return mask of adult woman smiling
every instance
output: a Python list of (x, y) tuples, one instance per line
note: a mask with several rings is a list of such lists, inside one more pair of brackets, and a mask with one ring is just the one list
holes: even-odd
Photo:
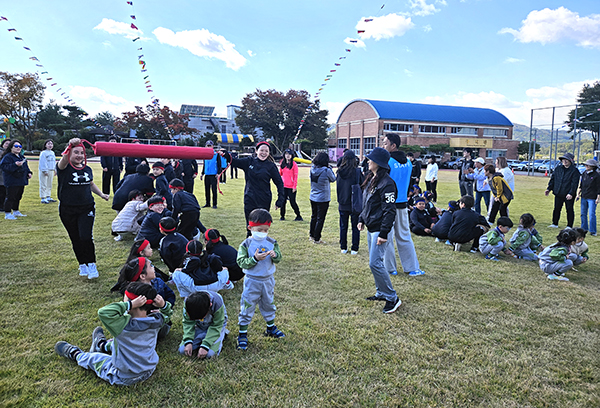
[(79, 275), (93, 279), (99, 276), (96, 264), (95, 248), (93, 240), (93, 226), (95, 218), (95, 205), (92, 192), (98, 195), (105, 200), (109, 200), (109, 195), (102, 192), (94, 183), (92, 170), (86, 163), (85, 148), (79, 138), (72, 138), (57, 165), (58, 184), (59, 214), (62, 223), (67, 231), (72, 244), (73, 250), (79, 263)]
[[(278, 196), (275, 205), (277, 209), (281, 208), (285, 202), (284, 185), (278, 169), (271, 157), (270, 153), (271, 149), (268, 142), (259, 142), (256, 146), (256, 157), (242, 158), (232, 158), (228, 152), (224, 154), (227, 160), (231, 162), (231, 167), (240, 168), (245, 172), (244, 210), (247, 226), (249, 213), (257, 208), (270, 209), (272, 198), (270, 182), (273, 181), (278, 191)], [(250, 236), (250, 231), (247, 231), (247, 235)]]
[(0, 163), (0, 167), (3, 173), (4, 185), (6, 189), (6, 197), (4, 203), (5, 219), (14, 220), (18, 217), (26, 217), (19, 210), (19, 204), (23, 194), (25, 185), (28, 185), (28, 180), (32, 177), (32, 173), (27, 164), (27, 161), (22, 154), (22, 144), (17, 140), (12, 140), (3, 153)]

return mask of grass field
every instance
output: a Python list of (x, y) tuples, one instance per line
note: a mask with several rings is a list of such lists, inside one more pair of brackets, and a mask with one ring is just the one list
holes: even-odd
[[(600, 245), (597, 237), (587, 237), (592, 259), (576, 272), (566, 273), (571, 282), (548, 281), (536, 263), (504, 258), (502, 262), (488, 262), (479, 254), (452, 251), (450, 247), (423, 237), (413, 237), (424, 277), (410, 278), (401, 273), (391, 279), (404, 304), (392, 316), (381, 313), (382, 303), (364, 300), (376, 292), (368, 265), (365, 232), (358, 256), (340, 254), (338, 242), (338, 217), (334, 186), (323, 238), (327, 245), (314, 245), (307, 240), (310, 215), (308, 169), (301, 169), (298, 198), (305, 222), (275, 221), (269, 234), (279, 242), (284, 257), (276, 272), (277, 324), (288, 336), (280, 341), (263, 337), (264, 323), (258, 312), (249, 328), (250, 349), (242, 353), (235, 350), (241, 283), (233, 291), (223, 293), (232, 334), (226, 339), (221, 356), (209, 362), (183, 358), (176, 351), (182, 335), (181, 320), (182, 299), (177, 300), (171, 334), (157, 346), (160, 360), (156, 371), (148, 381), (129, 388), (111, 386), (52, 351), (57, 340), (65, 340), (89, 349), (92, 329), (99, 324), (97, 309), (119, 299), (109, 291), (133, 241), (114, 242), (109, 230), (114, 214), (109, 204), (95, 196), (97, 209), (95, 240), (100, 278), (92, 281), (78, 277), (76, 261), (55, 204), (39, 204), (36, 175), (26, 190), (21, 209), (28, 217), (14, 221), (0, 220), (0, 407), (28, 407), (89, 406), (100, 407), (177, 407), (196, 406), (219, 407), (394, 407), (600, 407)], [(206, 226), (219, 229), (235, 247), (244, 239), (243, 179), (227, 180), (217, 209), (202, 209), (201, 219)], [(553, 243), (557, 230), (549, 228), (553, 199), (543, 196), (547, 178), (516, 176), (516, 197), (509, 209), (516, 224), (521, 213), (533, 212), (546, 244)], [(456, 171), (441, 171), (438, 203), (459, 198)], [(203, 204), (203, 185), (198, 180), (195, 191)], [(99, 164), (93, 163), (94, 174), (100, 179)], [(566, 226), (564, 212), (560, 227)]]

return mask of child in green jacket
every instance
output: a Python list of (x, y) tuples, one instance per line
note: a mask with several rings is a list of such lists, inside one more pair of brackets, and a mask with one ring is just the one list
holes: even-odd
[(539, 255), (539, 263), (540, 267), (547, 275), (549, 280), (570, 281), (564, 274), (565, 272), (573, 267), (573, 262), (569, 259), (570, 251), (570, 247), (575, 244), (577, 237), (576, 232), (570, 228), (566, 228), (557, 235), (557, 242), (554, 244), (545, 248)]
[(513, 222), (507, 217), (502, 216), (497, 220), (497, 227), (482, 235), (479, 240), (479, 249), (482, 254), (484, 254), (486, 259), (491, 260), (498, 261), (500, 251), (504, 251), (507, 255), (512, 255), (512, 252), (508, 249), (504, 235), (512, 228)]
[(513, 252), (514, 256), (520, 259), (524, 259), (534, 261), (538, 260), (536, 253), (538, 249), (543, 250), (542, 242), (542, 238), (535, 228), (535, 219), (531, 214), (525, 213), (520, 218), (519, 225), (517, 229), (510, 240), (510, 244), (509, 249)]

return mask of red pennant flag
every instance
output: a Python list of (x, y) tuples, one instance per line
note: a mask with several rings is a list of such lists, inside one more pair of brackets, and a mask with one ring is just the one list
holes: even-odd
[(131, 28), (137, 30), (139, 29), (132, 23), (131, 24)]
[(131, 15), (130, 17), (134, 20), (136, 20), (136, 19), (135, 15)]
[(336, 70), (330, 70), (330, 72), (336, 72)]
[(52, 83), (51, 86), (55, 86), (58, 84), (56, 83)]
[(127, 5), (128, 4), (132, 6), (133, 6), (133, 2), (131, 1), (127, 1)]
[(8, 19), (6, 17), (2, 16), (0, 16), (0, 19), (3, 20), (8, 21)]
[(349, 49), (345, 49), (346, 52), (351, 52), (351, 50)]
[(357, 31), (359, 35), (360, 34), (361, 34), (365, 32), (365, 30), (359, 30)]
[(342, 64), (338, 63), (333, 64), (336, 66), (340, 66)]
[(370, 22), (374, 20), (371, 18), (367, 19), (364, 19), (364, 22)]
[(13, 28), (12, 28), (7, 30), (10, 32), (15, 31), (17, 30)]

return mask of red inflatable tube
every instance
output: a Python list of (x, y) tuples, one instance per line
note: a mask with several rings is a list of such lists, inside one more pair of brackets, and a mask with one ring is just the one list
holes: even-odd
[(212, 159), (215, 153), (214, 148), (183, 146), (161, 145), (148, 145), (136, 143), (120, 143), (96, 142), (94, 145), (94, 151), (97, 156), (128, 157), (149, 158), (193, 159), (207, 160)]

